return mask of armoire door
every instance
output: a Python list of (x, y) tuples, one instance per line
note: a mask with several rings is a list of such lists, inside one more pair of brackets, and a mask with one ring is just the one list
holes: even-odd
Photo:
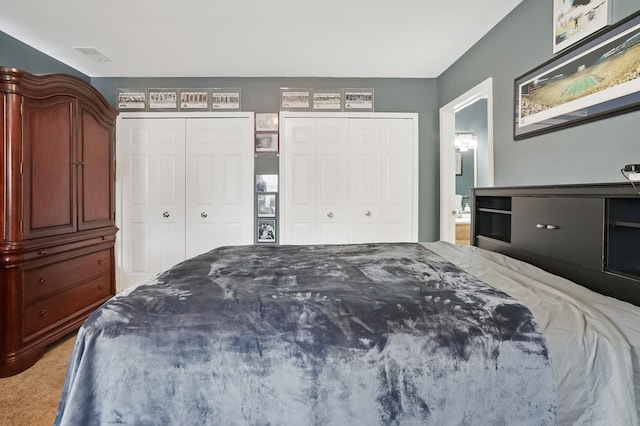
[(115, 212), (114, 183), (115, 179), (114, 160), (114, 128), (113, 123), (107, 123), (100, 119), (98, 114), (83, 102), (79, 100), (78, 107), (78, 135), (77, 160), (78, 196), (78, 230), (93, 229), (113, 225)]
[(185, 259), (185, 119), (125, 119), (118, 122), (117, 135), (118, 167), (121, 195), (121, 229), (118, 235), (121, 249), (120, 281), (117, 286), (122, 290)]
[(283, 244), (322, 244), (343, 243), (348, 240), (348, 223), (349, 219), (348, 202), (349, 193), (348, 178), (348, 120), (344, 118), (295, 118), (286, 118), (283, 125), (286, 147), (283, 154), (284, 167), (280, 170), (283, 189), (283, 195), (281, 215), (281, 236)]
[(186, 120), (186, 258), (192, 257), (220, 246), (234, 244), (253, 244), (253, 169), (254, 153), (253, 144), (246, 141), (252, 141), (252, 126), (248, 117), (237, 118), (195, 118)]
[(76, 201), (76, 170), (75, 135), (73, 130), (74, 108), (75, 98), (68, 96), (56, 96), (42, 100), (38, 99), (23, 98), (23, 162), (22, 166), (23, 180), (23, 238), (27, 239), (58, 235), (77, 231)]

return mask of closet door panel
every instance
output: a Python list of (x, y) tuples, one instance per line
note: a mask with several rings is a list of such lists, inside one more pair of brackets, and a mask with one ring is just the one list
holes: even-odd
[(350, 217), (354, 232), (354, 242), (365, 242), (380, 241), (382, 216), (381, 205), (381, 167), (380, 146), (381, 142), (380, 133), (380, 121), (373, 119), (353, 119), (349, 120), (350, 138), (349, 142), (351, 171), (349, 179), (351, 191), (349, 203)]
[(160, 120), (138, 119), (127, 119), (120, 122), (118, 126), (118, 151), (122, 198), (122, 232), (120, 233), (122, 252), (120, 289), (128, 287), (177, 263), (185, 258), (184, 209), (185, 168), (184, 163), (184, 120), (176, 119)]
[(186, 256), (191, 257), (220, 246), (234, 244), (251, 244), (253, 240), (253, 167), (253, 147), (251, 134), (252, 128), (249, 118), (204, 118), (200, 119), (188, 119), (186, 126), (186, 200), (185, 209), (187, 218), (186, 225)]
[(417, 233), (413, 228), (413, 216), (417, 208), (414, 194), (417, 194), (417, 174), (413, 161), (417, 154), (415, 139), (413, 135), (413, 121), (408, 119), (386, 119), (381, 121), (381, 155), (380, 176), (381, 212), (381, 241), (389, 242), (396, 241), (417, 241)]

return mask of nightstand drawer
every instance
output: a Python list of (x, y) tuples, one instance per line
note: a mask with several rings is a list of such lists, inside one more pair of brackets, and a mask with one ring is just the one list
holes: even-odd
[(111, 295), (111, 275), (108, 274), (68, 289), (48, 298), (43, 299), (25, 307), (24, 314), (24, 336), (27, 337), (32, 335), (69, 317), (83, 313), (87, 308), (91, 307), (100, 302), (107, 300)]
[(27, 304), (36, 299), (45, 296), (56, 293), (79, 282), (101, 275), (108, 274), (111, 270), (111, 261), (110, 250), (104, 250), (83, 255), (66, 260), (37, 267), (30, 269), (24, 270), (24, 303)]

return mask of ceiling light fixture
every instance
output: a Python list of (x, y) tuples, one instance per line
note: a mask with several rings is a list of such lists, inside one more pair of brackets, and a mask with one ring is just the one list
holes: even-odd
[(95, 48), (93, 47), (74, 47), (75, 50), (81, 53), (91, 59), (97, 62), (113, 62), (113, 60)]

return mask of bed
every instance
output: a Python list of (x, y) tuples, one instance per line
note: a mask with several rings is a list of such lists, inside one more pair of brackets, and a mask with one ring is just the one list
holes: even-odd
[(527, 264), (481, 249), (438, 242), (335, 245), (331, 246), (238, 246), (218, 248), (186, 261), (114, 297), (93, 314), (79, 330), (55, 424), (62, 425), (93, 424), (337, 425), (552, 424), (637, 424), (640, 389), (640, 332), (637, 307), (597, 294)]

